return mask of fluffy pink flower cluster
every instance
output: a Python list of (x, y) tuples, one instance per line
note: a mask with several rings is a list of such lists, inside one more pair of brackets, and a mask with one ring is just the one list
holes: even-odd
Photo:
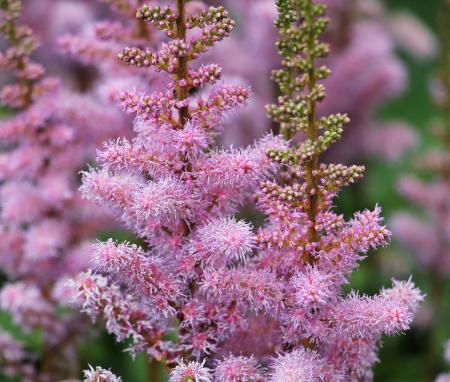
[[(349, 222), (332, 210), (332, 201), (342, 187), (352, 184), (362, 176), (363, 167), (321, 164), (318, 157), (340, 138), (348, 117), (340, 114), (319, 117), (315, 108), (326, 92), (320, 82), (330, 74), (326, 67), (316, 67), (315, 60), (325, 56), (329, 48), (317, 39), (325, 28), (324, 7), (309, 0), (277, 0), (281, 38), (278, 45), (285, 66), (273, 74), (283, 94), (278, 103), (267, 108), (287, 137), (303, 129), (309, 138), (297, 146), (290, 146), (283, 137), (269, 135), (253, 146), (243, 149), (218, 150), (214, 144), (226, 115), (244, 104), (250, 95), (248, 88), (220, 83), (221, 69), (215, 65), (191, 63), (231, 33), (234, 23), (223, 6), (189, 9), (185, 0), (177, 0), (175, 6), (144, 5), (137, 12), (137, 18), (165, 32), (167, 39), (155, 49), (140, 46), (123, 49), (118, 58), (134, 67), (151, 68), (166, 73), (170, 80), (161, 88), (152, 92), (126, 91), (120, 97), (125, 110), (136, 115), (134, 126), (136, 137), (109, 142), (99, 154), (100, 168), (83, 173), (82, 195), (114, 211), (119, 219), (142, 239), (142, 245), (109, 241), (96, 244), (93, 252), (91, 271), (79, 275), (75, 282), (77, 303), (94, 319), (103, 319), (109, 332), (120, 341), (129, 340), (131, 353), (143, 352), (171, 369), (170, 382), (225, 382), (370, 381), (381, 337), (408, 330), (422, 296), (411, 281), (394, 281), (393, 286), (372, 297), (353, 292), (346, 296), (342, 290), (351, 273), (369, 250), (386, 244), (391, 234), (382, 224), (379, 209), (357, 213)], [(258, 230), (233, 216), (257, 189), (257, 207), (268, 217), (266, 223)], [(93, 375), (110, 382), (118, 380), (108, 372), (98, 369), (86, 372), (88, 382)], [(276, 173), (282, 175), (283, 183), (275, 183)]]
[(68, 60), (62, 55), (57, 43), (58, 38), (68, 33), (76, 33), (82, 30), (85, 23), (91, 23), (93, 19), (98, 7), (93, 7), (91, 2), (84, 0), (42, 0), (37, 2), (32, 0), (22, 0), (22, 19), (34, 32), (39, 37), (40, 43), (38, 48), (33, 54), (34, 59), (38, 60), (46, 68), (46, 72), (56, 76), (66, 84), (75, 89), (85, 91), (89, 90), (93, 83), (96, 74), (90, 68), (76, 64)]
[[(135, 88), (140, 90), (143, 84), (150, 82), (158, 84), (159, 79), (150, 73), (139, 70), (132, 66), (128, 66), (117, 60), (117, 53), (125, 45), (141, 46), (145, 45), (156, 46), (160, 39), (160, 35), (154, 30), (149, 29), (144, 21), (135, 19), (136, 8), (143, 2), (138, 0), (128, 1), (122, 1), (98, 0), (85, 5), (93, 15), (101, 15), (90, 22), (85, 22), (82, 28), (67, 33), (58, 39), (58, 43), (61, 50), (75, 61), (94, 69), (96, 75), (94, 87), (91, 91), (96, 98), (112, 102), (105, 107), (111, 108), (112, 104), (116, 104), (121, 91)], [(107, 4), (106, 11), (104, 8), (103, 4)]]
[[(44, 68), (30, 57), (40, 43), (29, 27), (20, 24), (21, 2), (17, 0), (7, 0), (0, 3), (1, 16), (0, 30), (4, 39), (3, 50), (0, 54), (0, 67), (7, 74), (0, 95), (0, 102), (11, 110), (11, 115), (0, 122), (0, 268), (9, 280), (0, 290), (0, 308), (11, 315), (13, 321), (26, 334), (36, 330), (42, 332), (44, 353), (24, 356), (18, 350), (13, 357), (6, 346), (0, 348), (0, 365), (8, 374), (19, 373), (25, 380), (52, 381), (71, 375), (75, 354), (76, 338), (86, 327), (80, 313), (61, 313), (61, 308), (67, 306), (67, 291), (64, 285), (69, 278), (86, 269), (91, 238), (100, 230), (111, 227), (109, 215), (78, 195), (78, 172), (92, 156), (98, 143), (117, 133), (114, 113), (105, 113), (86, 99), (68, 92), (55, 78), (46, 77)], [(20, 365), (22, 358), (26, 364)]]
[[(189, 355), (196, 358), (213, 351), (234, 327), (242, 325), (239, 310), (228, 303), (214, 304), (208, 302), (200, 290), (205, 271), (245, 260), (254, 247), (254, 239), (251, 227), (232, 218), (260, 182), (271, 176), (277, 167), (265, 154), (270, 147), (285, 148), (287, 144), (281, 139), (269, 135), (251, 148), (225, 151), (214, 148), (214, 140), (220, 129), (220, 123), (226, 113), (243, 105), (250, 95), (246, 87), (220, 84), (220, 68), (214, 65), (203, 65), (196, 69), (188, 67), (188, 63), (231, 32), (234, 24), (223, 7), (211, 7), (188, 17), (184, 12), (184, 2), (180, 2), (178, 9), (144, 6), (138, 12), (138, 17), (166, 31), (170, 39), (157, 52), (145, 51), (150, 60), (143, 66), (153, 66), (170, 74), (172, 78), (165, 88), (151, 93), (123, 92), (121, 99), (125, 109), (136, 114), (135, 128), (136, 136), (133, 140), (123, 139), (108, 143), (98, 156), (104, 167), (100, 170), (92, 170), (84, 174), (82, 192), (85, 196), (111, 208), (127, 226), (146, 241), (147, 250), (131, 244), (99, 243), (92, 258), (95, 275), (86, 274), (79, 277), (79, 298), (85, 311), (94, 317), (100, 316), (106, 319), (108, 330), (116, 334), (119, 340), (132, 338), (131, 351), (144, 351), (159, 360), (175, 365), (177, 361)], [(126, 48), (118, 57), (131, 65), (139, 66), (144, 53), (139, 48)], [(182, 327), (178, 343), (168, 341), (165, 336), (177, 327)], [(188, 94), (202, 85), (207, 85), (211, 89), (193, 97)]]

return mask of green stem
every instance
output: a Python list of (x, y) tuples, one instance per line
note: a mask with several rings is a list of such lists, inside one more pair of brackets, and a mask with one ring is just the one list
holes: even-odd
[(147, 372), (148, 370), (147, 376), (148, 382), (155, 382), (159, 380), (160, 371), (160, 367), (159, 362), (158, 362), (154, 359), (149, 359), (148, 361), (148, 365)]
[[(433, 326), (430, 330), (428, 335), (427, 348), (428, 346), (426, 368), (427, 376), (427, 380), (434, 381), (439, 371), (439, 361), (442, 357), (441, 353), (439, 350), (444, 348), (439, 335), (439, 327), (438, 322), (434, 322)], [(441, 317), (444, 280), (439, 275), (431, 277), (431, 288), (428, 299), (431, 303), (434, 310), (432, 315), (435, 317)]]
[[(181, 101), (185, 100), (188, 96), (188, 92), (186, 88), (179, 85), (179, 81), (187, 79), (188, 75), (188, 57), (182, 57), (179, 61), (179, 66), (177, 72), (177, 80), (176, 91), (177, 99)], [(185, 4), (186, 0), (176, 0), (177, 18), (176, 24), (177, 26), (177, 38), (186, 42), (186, 15)], [(188, 106), (180, 108), (179, 113), (180, 123), (184, 126), (187, 121), (189, 117), (189, 110)]]
[[(308, 65), (307, 80), (307, 91), (309, 96), (307, 101), (308, 119), (308, 127), (307, 131), (308, 137), (312, 142), (317, 141), (318, 135), (318, 125), (316, 119), (316, 101), (310, 97), (314, 90), (316, 85), (315, 60), (313, 51), (315, 43), (315, 37), (313, 31), (313, 0), (308, 0), (305, 15), (304, 15), (309, 35), (306, 52), (306, 57)], [(311, 225), (308, 229), (308, 241), (313, 242), (318, 241), (318, 236), (315, 228), (319, 202), (317, 186), (318, 186), (317, 172), (319, 165), (319, 155), (315, 154), (311, 160), (306, 166), (306, 174), (308, 201), (307, 212)], [(310, 264), (313, 260), (310, 254), (307, 254), (307, 260)]]
[[(21, 40), (17, 33), (16, 18), (12, 18), (12, 19), (6, 22), (5, 34), (11, 45), (20, 50), (20, 46)], [(22, 109), (26, 109), (28, 107), (32, 104), (32, 97), (34, 85), (33, 81), (26, 79), (22, 78), (21, 79), (19, 75), (18, 79), (22, 87), (26, 89), (26, 90), (23, 96), (23, 104)], [(24, 58), (20, 55), (17, 59), (16, 64), (19, 73), (25, 69), (26, 65)]]

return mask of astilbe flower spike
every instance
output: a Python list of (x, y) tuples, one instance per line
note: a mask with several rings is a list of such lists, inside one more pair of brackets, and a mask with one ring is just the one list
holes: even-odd
[[(53, 381), (72, 376), (77, 373), (76, 350), (77, 341), (88, 328), (86, 320), (77, 312), (67, 310), (65, 282), (87, 267), (89, 242), (96, 232), (111, 226), (107, 214), (79, 197), (77, 175), (80, 169), (95, 153), (96, 145), (107, 137), (113, 137), (116, 130), (107, 126), (115, 113), (103, 113), (74, 95), (69, 96), (64, 83), (45, 74), (45, 68), (31, 58), (40, 41), (28, 26), (21, 24), (21, 2), (17, 0), (0, 1), (0, 28), (3, 50), (0, 54), (0, 68), (6, 75), (0, 94), (0, 104), (9, 108), (9, 115), (0, 122), (0, 239), (0, 268), (7, 278), (0, 291), (0, 308), (9, 314), (22, 333), (41, 332), (43, 341), (43, 352), (34, 354), (17, 352), (17, 357), (10, 356), (13, 343), (4, 335), (5, 345), (0, 348), (1, 372), (35, 382)], [(86, 109), (89, 113), (90, 123), (84, 116)]]
[[(175, 8), (146, 4), (137, 11), (138, 18), (166, 32), (167, 40), (157, 49), (138, 47), (124, 48), (118, 59), (142, 70), (154, 69), (171, 80), (164, 87), (150, 92), (122, 92), (121, 101), (126, 111), (135, 115), (135, 138), (108, 143), (98, 156), (103, 169), (87, 171), (83, 176), (82, 195), (112, 209), (123, 223), (141, 237), (145, 246), (110, 241), (97, 244), (93, 251), (91, 272), (82, 274), (75, 280), (78, 304), (94, 319), (102, 318), (119, 342), (130, 339), (130, 352), (144, 352), (170, 370), (170, 382), (313, 381), (353, 382), (370, 380), (382, 336), (406, 331), (423, 296), (411, 281), (397, 282), (374, 297), (353, 292), (345, 297), (343, 288), (351, 274), (370, 249), (388, 244), (390, 233), (382, 224), (380, 207), (357, 213), (348, 221), (333, 211), (333, 199), (343, 187), (352, 184), (362, 177), (363, 167), (320, 163), (320, 156), (340, 138), (349, 119), (344, 113), (318, 117), (317, 105), (326, 95), (321, 81), (331, 74), (325, 66), (317, 66), (315, 61), (326, 56), (329, 47), (318, 40), (329, 22), (323, 17), (325, 7), (310, 0), (277, 0), (279, 17), (276, 23), (281, 35), (278, 48), (283, 58), (283, 68), (273, 73), (281, 92), (278, 104), (269, 106), (269, 113), (280, 126), (284, 136), (267, 136), (251, 148), (219, 150), (213, 146), (226, 114), (244, 104), (250, 93), (245, 87), (219, 83), (220, 69), (191, 63), (232, 32), (234, 24), (223, 7), (199, 7), (188, 13), (185, 0), (177, 0)], [(266, 223), (255, 233), (251, 226), (232, 217), (257, 189), (257, 206), (267, 217)], [(305, 133), (306, 139), (298, 145), (289, 145), (287, 140), (299, 132)]]
[[(377, 351), (381, 337), (408, 329), (422, 296), (411, 281), (405, 283), (394, 281), (392, 288), (382, 290), (379, 295), (371, 297), (352, 292), (348, 297), (343, 294), (342, 287), (369, 249), (385, 245), (391, 234), (382, 224), (379, 207), (358, 213), (348, 222), (332, 211), (333, 199), (342, 187), (349, 185), (361, 178), (364, 168), (360, 166), (346, 166), (320, 163), (320, 157), (340, 138), (350, 119), (344, 114), (319, 116), (317, 112), (319, 103), (327, 96), (322, 82), (331, 74), (327, 67), (317, 65), (317, 61), (327, 55), (328, 47), (318, 39), (329, 23), (323, 16), (325, 9), (323, 5), (307, 0), (278, 0), (279, 15), (276, 25), (280, 32), (280, 39), (277, 46), (283, 59), (283, 68), (275, 71), (273, 77), (280, 87), (281, 94), (277, 104), (268, 106), (268, 112), (281, 126), (282, 133), (289, 138), (300, 132), (305, 136), (304, 141), (287, 150), (269, 150), (267, 155), (282, 166), (282, 184), (264, 182), (258, 195), (258, 205), (268, 217), (268, 223), (259, 230), (257, 253), (253, 266), (271, 280), (266, 289), (267, 298), (273, 299), (283, 287), (283, 296), (279, 304), (272, 303), (261, 306), (250, 299), (250, 306), (266, 316), (277, 319), (282, 337), (281, 349), (290, 349), (277, 358), (273, 366), (272, 380), (351, 381), (372, 380), (372, 365), (377, 361)], [(223, 273), (235, 273), (237, 270), (224, 270)], [(220, 282), (224, 276), (216, 277)]]
[[(203, 292), (207, 282), (221, 268), (233, 267), (250, 261), (256, 241), (252, 226), (233, 217), (243, 203), (247, 202), (260, 182), (271, 179), (279, 166), (266, 156), (268, 148), (286, 149), (288, 143), (282, 138), (269, 135), (253, 146), (240, 149), (220, 150), (213, 145), (222, 128), (222, 122), (227, 114), (244, 105), (250, 94), (249, 89), (238, 85), (226, 85), (220, 81), (221, 69), (216, 65), (204, 64), (190, 65), (202, 54), (231, 33), (234, 24), (224, 7), (211, 7), (187, 13), (185, 0), (177, 0), (175, 8), (145, 5), (135, 13), (138, 19), (166, 32), (167, 40), (156, 49), (128, 47), (118, 54), (119, 59), (132, 67), (147, 71), (154, 69), (170, 80), (160, 89), (152, 88), (150, 94), (138, 91), (124, 91), (119, 98), (126, 111), (136, 116), (134, 127), (136, 137), (108, 142), (98, 155), (102, 168), (84, 172), (81, 191), (84, 196), (110, 208), (125, 225), (141, 237), (146, 247), (110, 241), (95, 245), (91, 259), (92, 272), (80, 275), (74, 282), (78, 286), (77, 299), (82, 309), (94, 319), (104, 318), (108, 330), (120, 341), (131, 339), (130, 352), (144, 352), (173, 370), (171, 380), (183, 382), (187, 378), (197, 381), (212, 381), (213, 370), (199, 362), (206, 356), (214, 357), (220, 344), (238, 329), (243, 329), (246, 322), (246, 307), (225, 297), (223, 303), (210, 303)], [(249, 300), (266, 298), (258, 289), (264, 286), (265, 274), (254, 270), (257, 280), (251, 293), (245, 288), (232, 293), (245, 294)], [(243, 373), (252, 374), (250, 364), (241, 366)], [(167, 335), (178, 331), (178, 341), (171, 341)], [(240, 271), (233, 277), (244, 280), (247, 274)], [(232, 279), (223, 279), (232, 289)]]

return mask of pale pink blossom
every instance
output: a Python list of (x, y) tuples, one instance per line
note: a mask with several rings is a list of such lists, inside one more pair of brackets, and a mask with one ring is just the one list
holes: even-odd
[(197, 362), (190, 362), (186, 364), (182, 363), (174, 368), (171, 373), (170, 377), (169, 382), (181, 382), (185, 381), (190, 380), (197, 382), (212, 382), (212, 378), (208, 369), (204, 365)]
[(121, 382), (122, 380), (121, 378), (114, 375), (111, 371), (103, 369), (99, 367), (94, 368), (90, 366), (91, 367), (83, 372), (84, 376), (84, 382)]

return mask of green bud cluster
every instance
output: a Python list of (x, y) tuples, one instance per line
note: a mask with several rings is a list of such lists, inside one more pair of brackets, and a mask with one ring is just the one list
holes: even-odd
[(365, 170), (364, 166), (353, 165), (351, 166), (347, 166), (340, 164), (321, 164), (319, 171), (321, 177), (327, 179), (328, 185), (328, 190), (337, 190), (345, 186), (349, 186), (357, 181), (362, 178)]
[(176, 28), (176, 21), (177, 17), (173, 13), (171, 9), (167, 6), (162, 7), (158, 5), (154, 6), (144, 5), (137, 11), (136, 16), (139, 19), (152, 24), (158, 29), (162, 30), (171, 31)]
[(287, 203), (291, 204), (295, 204), (299, 201), (303, 199), (304, 194), (304, 190), (300, 184), (287, 185), (281, 186), (274, 182), (267, 181), (261, 184), (261, 191), (267, 196), (275, 200), (282, 200)]
[[(269, 117), (280, 126), (280, 132), (287, 139), (304, 137), (302, 141), (285, 150), (270, 150), (266, 153), (270, 159), (282, 165), (282, 177), (285, 182), (283, 186), (265, 185), (263, 192), (267, 195), (274, 196), (304, 211), (310, 223), (307, 234), (308, 241), (316, 243), (319, 238), (317, 218), (319, 213), (330, 208), (330, 196), (335, 195), (342, 187), (350, 185), (362, 177), (364, 170), (361, 166), (328, 165), (320, 163), (320, 156), (342, 137), (345, 126), (351, 121), (346, 114), (336, 114), (319, 117), (316, 106), (326, 98), (326, 89), (322, 82), (332, 73), (327, 66), (319, 62), (329, 54), (329, 46), (319, 40), (330, 22), (325, 16), (326, 7), (313, 0), (276, 0), (279, 16), (274, 25), (279, 29), (279, 39), (277, 48), (282, 60), (282, 68), (272, 71), (272, 78), (278, 86), (280, 94), (275, 104), (268, 105), (266, 109)], [(310, 264), (315, 262), (314, 257), (306, 256), (305, 261)]]
[(208, 25), (212, 25), (222, 23), (228, 24), (231, 22), (233, 22), (229, 15), (228, 11), (222, 6), (216, 7), (209, 7), (208, 9), (201, 11), (198, 15), (194, 15), (187, 19), (187, 28), (190, 29), (196, 27), (202, 28)]
[[(328, 27), (329, 21), (324, 15), (327, 8), (322, 4), (315, 4), (310, 0), (276, 0), (279, 16), (274, 25), (279, 29), (280, 36), (277, 46), (279, 53), (282, 58), (282, 68), (273, 71), (272, 78), (278, 85), (281, 93), (277, 103), (267, 106), (267, 113), (274, 121), (280, 124), (280, 130), (285, 137), (290, 138), (298, 132), (303, 131), (307, 133), (311, 139), (317, 140), (317, 144), (310, 142), (302, 148), (303, 156), (309, 156), (313, 146), (315, 154), (319, 154), (324, 151), (341, 136), (343, 127), (349, 122), (349, 118), (339, 115), (331, 116), (317, 120), (315, 114), (316, 104), (322, 101), (326, 96), (325, 87), (318, 82), (327, 78), (330, 74), (330, 70), (324, 65), (316, 65), (316, 60), (326, 57), (329, 51), (328, 45), (318, 40)], [(310, 133), (320, 129), (324, 129), (324, 136)]]

